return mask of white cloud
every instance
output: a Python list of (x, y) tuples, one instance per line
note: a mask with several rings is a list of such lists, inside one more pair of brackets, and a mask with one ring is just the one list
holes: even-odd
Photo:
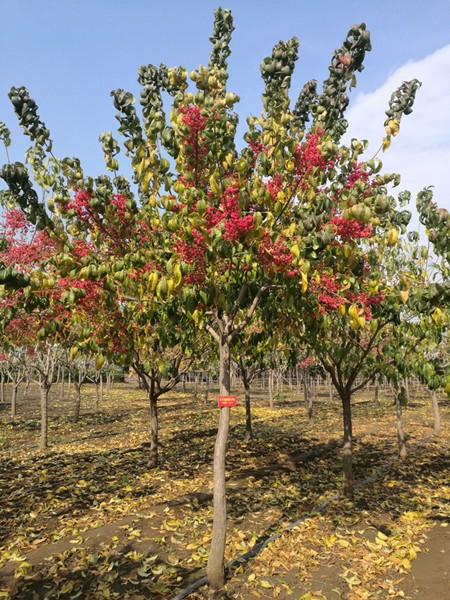
[(351, 102), (347, 115), (349, 123), (349, 136), (370, 141), (369, 149), (364, 158), (374, 155), (380, 144), (384, 133), (384, 122), (391, 93), (404, 82), (415, 78), (422, 82), (422, 86), (417, 92), (412, 114), (402, 117), (400, 134), (393, 139), (391, 147), (385, 152), (378, 155), (383, 162), (384, 171), (400, 173), (402, 180), (398, 189), (407, 189), (412, 192), (411, 207), (414, 213), (416, 193), (428, 185), (434, 186), (434, 200), (440, 206), (450, 209), (450, 44), (419, 61), (411, 61), (396, 70), (380, 88), (369, 94), (359, 94)]

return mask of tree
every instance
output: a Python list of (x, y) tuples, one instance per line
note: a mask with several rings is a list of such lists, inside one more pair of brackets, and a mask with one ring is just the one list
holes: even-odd
[[(197, 89), (190, 93), (186, 68), (148, 65), (139, 69), (141, 119), (136, 111), (133, 94), (119, 89), (112, 93), (127, 157), (131, 159), (136, 192), (118, 172), (119, 144), (109, 132), (101, 135), (107, 170), (114, 172), (114, 178), (85, 176), (78, 158), (57, 159), (53, 154), (49, 131), (39, 118), (37, 107), (25, 88), (12, 88), (10, 97), (23, 129), (34, 144), (27, 154), (28, 168), (20, 163), (5, 164), (0, 173), (8, 188), (2, 199), (18, 204), (38, 227), (48, 230), (60, 250), (53, 261), (61, 276), (100, 282), (105, 306), (140, 306), (140, 320), (130, 311), (141, 330), (147, 328), (161, 309), (170, 328), (180, 317), (209, 333), (218, 347), (220, 370), (220, 395), (229, 395), (232, 347), (246, 331), (260, 309), (276, 311), (287, 301), (290, 310), (300, 315), (311, 310), (317, 271), (322, 280), (335, 263), (341, 273), (356, 279), (362, 252), (342, 240), (346, 236), (363, 238), (378, 227), (394, 239), (405, 218), (394, 211), (384, 189), (391, 178), (377, 174), (380, 166), (376, 161), (354, 164), (364, 144), (355, 140), (350, 148), (338, 145), (347, 125), (344, 115), (348, 102), (347, 90), (353, 87), (371, 41), (364, 24), (352, 27), (341, 48), (333, 53), (329, 76), (318, 94), (316, 82), (307, 82), (294, 106), (290, 106), (289, 91), (299, 45), (297, 38), (278, 43), (260, 67), (265, 86), (261, 117), (249, 116), (244, 148), (238, 148), (235, 139), (238, 117), (232, 110), (240, 98), (227, 90), (227, 61), (233, 24), (230, 11), (218, 9), (215, 13), (210, 62), (189, 74)], [(223, 565), (226, 533), (225, 455), (231, 409), (221, 407), (214, 457), (214, 504), (213, 531), (207, 571), (210, 587), (223, 588), (225, 577)], [(402, 114), (409, 112), (418, 82), (405, 83), (391, 102), (384, 148), (398, 129)], [(354, 300), (350, 317), (360, 324), (364, 316)], [(165, 93), (173, 99), (168, 123), (164, 109)], [(334, 293), (340, 297), (349, 289), (342, 279)], [(34, 189), (32, 179), (45, 191), (42, 201)], [(79, 264), (72, 257), (77, 247), (84, 252)], [(69, 303), (76, 300), (73, 290), (67, 296)]]

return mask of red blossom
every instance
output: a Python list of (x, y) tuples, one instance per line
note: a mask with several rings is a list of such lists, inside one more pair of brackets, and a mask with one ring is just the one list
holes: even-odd
[(330, 223), (334, 226), (336, 234), (343, 242), (352, 241), (356, 239), (367, 238), (373, 236), (373, 228), (371, 224), (364, 224), (355, 219), (348, 219), (342, 216), (337, 216), (330, 219)]

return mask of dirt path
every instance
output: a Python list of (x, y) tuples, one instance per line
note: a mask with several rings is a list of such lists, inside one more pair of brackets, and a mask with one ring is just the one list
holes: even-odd
[(450, 600), (450, 526), (446, 526), (449, 522), (442, 522), (437, 524), (427, 535), (427, 540), (422, 553), (413, 561), (410, 574), (407, 576), (401, 586), (406, 596), (413, 600), (417, 599), (426, 600)]

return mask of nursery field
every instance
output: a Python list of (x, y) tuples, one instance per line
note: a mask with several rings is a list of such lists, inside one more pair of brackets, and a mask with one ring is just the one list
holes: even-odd
[[(428, 392), (412, 394), (403, 416), (409, 451), (405, 460), (397, 460), (396, 420), (392, 399), (381, 392), (376, 405), (370, 393), (356, 394), (353, 410), (354, 418), (356, 492), (353, 503), (339, 495), (342, 479), (342, 431), (340, 402), (317, 390), (313, 422), (309, 422), (303, 399), (293, 387), (277, 397), (272, 411), (262, 390), (253, 395), (253, 440), (246, 441), (243, 396), (238, 389), (238, 407), (231, 409), (231, 426), (227, 452), (227, 497), (229, 518), (226, 557), (229, 562), (226, 589), (213, 597), (235, 599), (269, 598), (307, 600), (412, 598), (448, 599), (449, 579), (450, 522), (450, 402), (440, 395), (442, 436), (433, 436), (433, 412)], [(216, 390), (210, 390), (208, 399), (190, 389), (174, 391), (160, 402), (160, 467), (148, 469), (148, 408), (144, 392), (128, 382), (109, 389), (96, 414), (94, 389), (86, 386), (80, 422), (71, 422), (71, 400), (62, 400), (56, 386), (50, 403), (49, 450), (39, 452), (39, 407), (37, 390), (30, 389), (25, 401), (20, 395), (17, 418), (11, 419), (7, 410), (0, 410), (0, 598), (29, 599), (60, 598), (140, 600), (182, 598), (182, 591), (204, 575), (211, 533), (212, 511), (212, 461), (218, 413), (215, 403)], [(212, 597), (204, 585), (189, 593), (192, 600)]]

